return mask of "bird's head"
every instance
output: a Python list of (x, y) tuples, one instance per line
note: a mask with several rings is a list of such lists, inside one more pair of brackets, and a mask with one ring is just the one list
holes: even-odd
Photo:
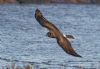
[(47, 36), (51, 38), (55, 38), (55, 36), (53, 32), (49, 32), (48, 31)]

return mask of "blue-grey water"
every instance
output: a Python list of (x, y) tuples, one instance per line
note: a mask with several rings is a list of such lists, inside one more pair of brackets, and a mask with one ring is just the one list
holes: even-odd
[[(45, 67), (47, 65), (53, 67), (50, 69), (64, 69), (59, 67), (63, 65), (64, 65), (68, 68), (75, 69), (71, 67), (75, 67), (74, 66), (89, 68), (94, 68), (99, 69), (100, 65), (100, 6), (98, 5), (86, 5), (62, 4), (40, 5), (36, 5), (32, 4), (28, 5), (17, 5), (11, 4), (13, 5), (8, 4), (2, 5), (4, 4), (0, 5), (0, 66), (10, 63), (14, 62), (15, 63), (24, 62), (29, 63), (36, 63), (40, 65)], [(65, 53), (58, 45), (56, 41), (56, 39), (53, 39), (46, 36), (46, 34), (48, 31), (48, 30), (40, 26), (40, 25), (35, 19), (34, 15), (35, 11), (37, 8), (41, 10), (43, 14), (47, 19), (58, 27), (62, 33), (66, 34), (70, 34), (74, 36), (76, 38), (72, 40), (71, 39), (72, 46), (76, 51), (79, 54), (84, 58), (79, 58), (71, 56)]]

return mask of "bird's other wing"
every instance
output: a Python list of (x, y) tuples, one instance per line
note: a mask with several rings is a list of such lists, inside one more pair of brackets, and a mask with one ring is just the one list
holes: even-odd
[(67, 53), (73, 56), (78, 57), (82, 57), (80, 55), (76, 53), (74, 49), (72, 47), (70, 42), (64, 37), (62, 37), (61, 40), (57, 40), (58, 43), (63, 50)]
[(41, 25), (51, 31), (59, 31), (59, 30), (55, 25), (50, 22), (45, 18), (44, 17), (39, 9), (36, 9), (35, 13), (35, 17), (36, 19), (39, 23)]

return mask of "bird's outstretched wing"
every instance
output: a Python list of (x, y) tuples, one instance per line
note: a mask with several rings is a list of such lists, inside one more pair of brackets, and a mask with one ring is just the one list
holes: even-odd
[(68, 39), (65, 39), (67, 38), (62, 36), (60, 39), (57, 39), (57, 42), (64, 51), (69, 54), (76, 57), (83, 57), (81, 56), (80, 55), (76, 53)]
[(36, 20), (40, 23), (39, 24), (46, 28), (50, 31), (58, 31), (59, 33), (59, 29), (53, 24), (43, 17), (43, 16), (40, 10), (38, 9), (37, 8), (35, 12), (35, 16)]

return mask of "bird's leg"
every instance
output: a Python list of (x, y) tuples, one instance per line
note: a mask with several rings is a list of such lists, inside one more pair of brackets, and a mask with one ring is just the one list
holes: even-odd
[(72, 35), (66, 35), (66, 38), (75, 39)]

